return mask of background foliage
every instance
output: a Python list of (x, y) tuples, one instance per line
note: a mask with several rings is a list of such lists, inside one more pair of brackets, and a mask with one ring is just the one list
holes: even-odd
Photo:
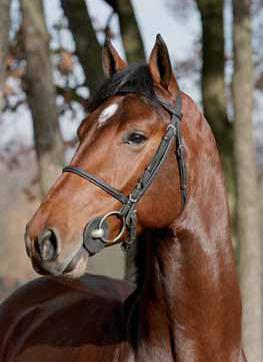
[[(261, 25), (263, 17), (263, 0), (177, 0), (155, 1), (156, 9), (151, 1), (113, 0), (0, 0), (0, 201), (0, 228), (1, 234), (0, 297), (5, 297), (18, 286), (34, 276), (24, 251), (23, 238), (24, 226), (46, 192), (59, 173), (64, 162), (68, 161), (76, 144), (76, 128), (87, 112), (88, 100), (104, 77), (101, 64), (101, 48), (106, 36), (111, 38), (129, 62), (144, 60), (152, 47), (156, 33), (162, 29), (175, 66), (175, 72), (182, 89), (187, 91), (200, 105), (214, 133), (221, 155), (229, 196), (233, 225), (233, 237), (239, 268), (244, 311), (244, 343), (250, 361), (262, 361), (263, 326), (262, 307), (262, 254), (263, 226), (261, 222), (263, 214), (263, 123), (261, 115), (263, 108), (262, 96), (263, 86), (263, 54)], [(133, 264), (131, 255), (125, 260), (119, 250), (110, 250), (112, 263), (105, 262), (104, 253), (93, 260), (89, 270), (118, 277), (131, 278)], [(173, 35), (170, 25), (180, 31)], [(162, 14), (158, 17), (155, 12), (162, 8)]]

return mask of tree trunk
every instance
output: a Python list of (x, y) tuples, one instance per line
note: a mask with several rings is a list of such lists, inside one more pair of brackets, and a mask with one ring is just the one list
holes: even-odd
[(251, 31), (250, 0), (233, 0), (234, 25), (233, 30), (234, 60), (233, 93), (234, 109), (235, 113), (234, 138), (237, 180), (237, 213), (238, 235), (240, 246), (240, 267), (241, 289), (243, 301), (243, 327), (244, 347), (249, 361), (254, 362), (259, 362), (263, 360), (262, 342), (263, 344), (262, 321), (262, 270), (261, 247), (258, 204), (255, 145), (253, 134), (253, 64), (251, 42)]
[(128, 62), (132, 63), (140, 61), (145, 60), (145, 53), (142, 38), (133, 8), (132, 4), (130, 0), (117, 0), (117, 10), (119, 18), (120, 28), (124, 47)]
[(102, 67), (102, 49), (97, 39), (96, 34), (91, 21), (88, 10), (87, 5), (84, 0), (61, 0), (61, 4), (68, 21), (70, 30), (71, 30), (75, 43), (76, 49), (76, 53), (82, 66), (85, 76), (87, 85), (92, 96), (100, 83), (104, 78)]
[(232, 215), (235, 216), (235, 180), (234, 167), (233, 144), (233, 130), (227, 116), (227, 106), (225, 90), (225, 72), (224, 68), (225, 64), (224, 41), (224, 27), (223, 20), (224, 0), (196, 0), (201, 15), (202, 27), (202, 58), (203, 62), (202, 71), (202, 93), (204, 113), (212, 129), (218, 144), (222, 158)]
[(27, 65), (26, 68), (26, 74), (28, 102), (32, 113), (34, 133), (35, 146), (39, 167), (41, 193), (45, 194), (52, 184), (60, 171), (63, 160), (63, 149), (58, 120), (58, 113), (56, 105), (56, 94), (52, 74), (52, 66), (49, 54), (49, 35), (45, 24), (42, 0), (22, 0), (23, 22), (23, 34)]
[(0, 114), (1, 114), (3, 107), (3, 102), (5, 78), (6, 76), (5, 71), (6, 65), (6, 61), (8, 50), (8, 39), (10, 24), (10, 0), (0, 0), (0, 22), (1, 26), (0, 33)]

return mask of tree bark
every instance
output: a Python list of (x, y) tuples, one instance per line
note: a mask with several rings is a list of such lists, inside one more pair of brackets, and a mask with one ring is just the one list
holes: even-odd
[(233, 34), (234, 56), (233, 95), (235, 117), (234, 128), (236, 171), (237, 175), (237, 209), (238, 237), (240, 245), (240, 272), (241, 288), (243, 303), (243, 329), (244, 347), (249, 361), (253, 361), (258, 362), (263, 360), (263, 352), (262, 345), (263, 341), (262, 322), (262, 267), (260, 229), (259, 225), (258, 192), (257, 184), (255, 142), (253, 136), (253, 65), (251, 41), (251, 27), (250, 4), (250, 0), (233, 0), (233, 9), (234, 21)]
[(128, 62), (132, 63), (140, 61), (145, 60), (145, 54), (143, 42), (139, 28), (133, 8), (132, 4), (130, 0), (117, 0), (117, 10), (119, 18), (120, 27), (123, 43)]
[(196, 0), (197, 5), (201, 15), (202, 29), (202, 58), (203, 62), (202, 69), (202, 93), (204, 114), (212, 129), (219, 147), (223, 163), (232, 215), (235, 216), (235, 191), (236, 187), (235, 182), (233, 147), (233, 130), (227, 114), (227, 105), (225, 89), (225, 71), (224, 34), (223, 12), (224, 10), (224, 0)]
[(0, 22), (1, 26), (0, 35), (0, 114), (1, 114), (3, 107), (4, 86), (5, 82), (6, 74), (5, 67), (6, 69), (6, 61), (8, 50), (8, 40), (10, 24), (10, 0), (0, 0)]
[(92, 96), (100, 84), (103, 80), (104, 76), (102, 69), (102, 49), (97, 39), (95, 31), (92, 24), (87, 6), (84, 0), (61, 0), (61, 4), (68, 21), (70, 30), (71, 30), (75, 43), (76, 49), (76, 53), (82, 66), (85, 76), (87, 85)]
[(22, 0), (23, 22), (23, 35), (27, 65), (26, 68), (26, 74), (28, 103), (32, 112), (34, 135), (35, 147), (39, 166), (40, 186), (42, 194), (46, 193), (54, 181), (60, 171), (63, 160), (63, 149), (58, 120), (58, 113), (56, 105), (56, 94), (52, 74), (52, 66), (49, 54), (49, 35), (45, 24), (42, 0)]

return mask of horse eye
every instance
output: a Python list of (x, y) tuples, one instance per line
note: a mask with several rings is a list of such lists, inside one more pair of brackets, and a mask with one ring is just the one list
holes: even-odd
[(126, 141), (129, 144), (140, 144), (146, 141), (147, 137), (144, 135), (140, 133), (134, 132), (132, 133), (131, 133), (127, 136)]

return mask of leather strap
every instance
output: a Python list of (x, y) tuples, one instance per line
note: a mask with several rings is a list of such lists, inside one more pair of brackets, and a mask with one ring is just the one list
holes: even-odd
[(72, 166), (68, 166), (64, 168), (63, 167), (63, 172), (70, 172), (75, 174), (89, 181), (98, 187), (99, 187), (116, 199), (122, 203), (126, 203), (128, 202), (128, 198), (118, 190), (113, 187), (113, 186), (109, 185), (102, 180), (86, 171), (86, 170)]
[(158, 96), (159, 101), (166, 110), (172, 114), (171, 124), (173, 124), (177, 130), (176, 137), (177, 146), (176, 151), (176, 155), (178, 163), (180, 180), (180, 187), (182, 198), (182, 204), (184, 207), (186, 202), (187, 196), (187, 173), (185, 161), (185, 150), (184, 145), (182, 139), (180, 122), (182, 117), (182, 100), (180, 92), (176, 99), (176, 103), (175, 108), (170, 104), (166, 101), (159, 97)]

